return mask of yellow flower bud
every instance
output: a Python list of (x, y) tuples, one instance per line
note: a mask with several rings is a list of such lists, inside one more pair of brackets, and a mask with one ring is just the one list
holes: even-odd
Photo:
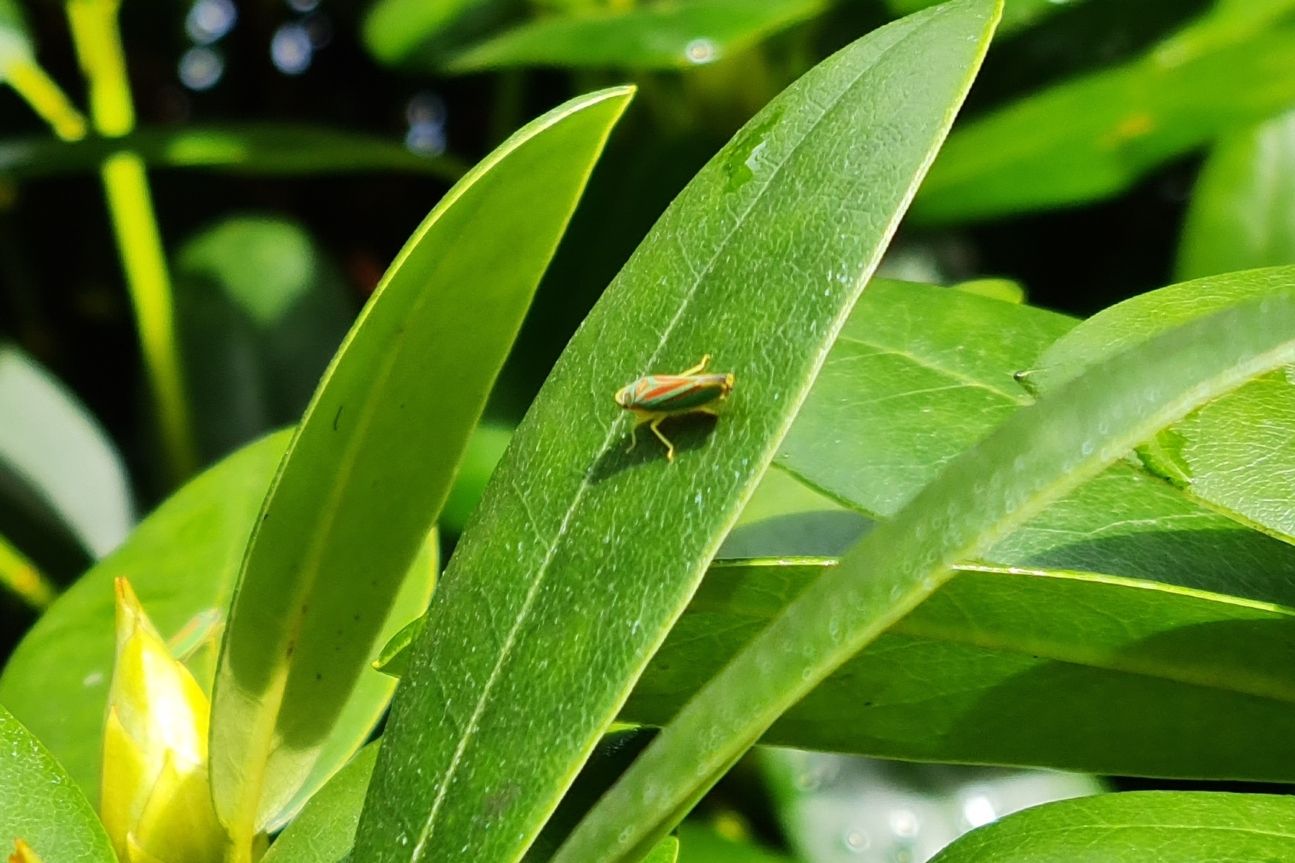
[(209, 700), (184, 665), (174, 659), (125, 580), (116, 579), (116, 630), (117, 646), (104, 739), (100, 815), (121, 863), (220, 863), (227, 840), (210, 801), (207, 746)]
[(20, 838), (15, 840), (15, 849), (8, 859), (8, 863), (42, 863), (41, 859), (31, 848), (25, 841)]

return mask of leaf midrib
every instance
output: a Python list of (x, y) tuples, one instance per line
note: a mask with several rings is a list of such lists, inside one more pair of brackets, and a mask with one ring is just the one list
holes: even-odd
[[(592, 470), (586, 470), (578, 488), (560, 522), (550, 545), (537, 569), (518, 614), (506, 637), (497, 661), (483, 685), (464, 733), (446, 769), (418, 840), (413, 847), (411, 859), (420, 859), (425, 846), (432, 836), (440, 810), (464, 754), (472, 739), (493, 689), (547, 577), (550, 565), (573, 517), (591, 486)], [(669, 337), (696, 296), (699, 285), (731, 243), (732, 239), (778, 178), (782, 171), (822, 123), (837, 110), (845, 99), (875, 67), (905, 40), (900, 39), (881, 50), (849, 83), (806, 129), (782, 160), (770, 171), (768, 179), (715, 248), (707, 263), (692, 275), (691, 284), (670, 321), (663, 329), (648, 365), (655, 366)], [(609, 424), (597, 452), (605, 451), (624, 424), (633, 420), (619, 417)], [(586, 742), (586, 750), (592, 747), (601, 733), (600, 728)], [(658, 646), (668, 633), (663, 631), (658, 638)]]

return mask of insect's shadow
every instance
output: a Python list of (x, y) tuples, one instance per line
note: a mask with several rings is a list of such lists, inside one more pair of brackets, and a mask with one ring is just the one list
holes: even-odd
[(662, 432), (675, 445), (674, 463), (667, 460), (665, 447), (645, 424), (637, 429), (637, 445), (630, 451), (631, 436), (628, 431), (613, 442), (595, 463), (589, 474), (590, 484), (596, 484), (611, 478), (625, 470), (645, 465), (658, 464), (662, 470), (677, 468), (680, 460), (686, 458), (688, 453), (703, 447), (718, 422), (715, 416), (703, 412), (667, 418), (661, 425)]

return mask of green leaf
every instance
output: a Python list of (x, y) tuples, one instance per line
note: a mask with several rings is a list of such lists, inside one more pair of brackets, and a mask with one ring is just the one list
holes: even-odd
[(62, 767), (35, 737), (4, 708), (0, 706), (0, 750), (5, 754), (0, 760), (0, 853), (7, 854), (13, 850), (15, 839), (22, 839), (47, 862), (66, 861), (114, 863), (116, 858), (97, 816), (85, 796), (69, 779)]
[(245, 175), (301, 175), (366, 171), (402, 171), (454, 181), (464, 170), (448, 157), (424, 157), (396, 142), (335, 129), (289, 124), (229, 124), (209, 127), (195, 126), (181, 129), (141, 128), (119, 138), (92, 137), (68, 142), (46, 137), (0, 139), (0, 174), (22, 179), (77, 173), (94, 173), (113, 152), (126, 151), (136, 152), (150, 168), (211, 169)]
[[(135, 529), (122, 547), (83, 576), (51, 606), (21, 642), (0, 677), (0, 699), (50, 747), (87, 795), (97, 796), (101, 763), (100, 739), (114, 652), (113, 580), (119, 576), (128, 578), (154, 622), (206, 689), (210, 686), (220, 634), (247, 540), (289, 436), (282, 432), (243, 449), (187, 484)], [(389, 679), (374, 672), (364, 674), (349, 700), (315, 770), (283, 812), (285, 818), (364, 742), (385, 707), (394, 687)], [(382, 627), (386, 638), (424, 608), (436, 568), (437, 539), (431, 536), (413, 566), (406, 588)]]
[[(806, 403), (782, 447), (777, 461), (834, 497), (875, 518), (893, 515), (951, 460), (1032, 399), (1013, 378), (1014, 371), (1030, 368), (1041, 352), (1075, 325), (1075, 320), (1046, 310), (988, 299), (963, 292), (912, 283), (877, 281), (870, 287), (838, 337)], [(841, 447), (849, 445), (849, 458), (841, 459)]]
[[(837, 500), (878, 519), (892, 516), (947, 464), (1033, 397), (1013, 379), (1014, 372), (1025, 371), (1022, 381), (1037, 390), (1039, 353), (1074, 326), (1072, 318), (929, 286), (879, 282), (869, 288), (840, 336), (781, 450), (777, 463)], [(1179, 490), (1127, 460), (1117, 463), (1003, 539), (983, 559), (996, 563), (1036, 568), (1090, 571), (1167, 583), (1295, 606), (1295, 587), (1288, 575), (1295, 563), (1295, 549), (1241, 525), (1188, 498)], [(736, 550), (733, 555), (838, 554), (843, 548), (807, 545), (778, 547), (765, 544)]]
[[(810, 555), (836, 556), (848, 549), (871, 525), (869, 520), (811, 488), (794, 476), (779, 470), (769, 470), (763, 477), (718, 552), (719, 558), (789, 557)], [(860, 301), (860, 306), (866, 305), (866, 298), (877, 285), (873, 283)]]
[(127, 534), (135, 517), (126, 473), (113, 443), (85, 406), (51, 374), (15, 346), (0, 344), (0, 441), (0, 470), (28, 496), (32, 504), (64, 526), (91, 555), (99, 558), (116, 547)]
[(378, 753), (378, 744), (374, 743), (364, 748), (309, 799), (300, 812), (274, 841), (260, 863), (336, 863), (346, 857), (352, 846), (361, 808)]
[[(870, 526), (867, 520), (816, 492), (784, 472), (771, 470), (762, 477), (734, 527), (722, 544), (718, 553), (719, 558), (797, 557), (810, 555), (835, 556), (846, 550)], [(411, 622), (388, 641), (375, 661), (374, 667), (386, 674), (402, 677), (407, 671), (411, 647), (427, 622), (424, 616)], [(712, 579), (727, 584), (729, 579), (717, 575), (712, 567), (682, 620), (671, 632), (684, 626), (699, 597), (709, 592), (706, 586)], [(763, 588), (786, 599), (791, 598), (785, 591), (766, 584)], [(723, 626), (745, 631), (742, 624), (727, 619)], [(750, 577), (764, 585), (758, 569)], [(652, 677), (655, 659), (644, 675)], [(667, 649), (674, 640), (673, 635), (666, 641)]]
[(213, 793), (218, 811), (240, 845), (274, 824), (312, 769), (354, 682), (366, 668), (411, 561), (435, 521), (495, 376), (604, 142), (633, 92), (616, 87), (570, 101), (525, 127), (468, 174), (429, 215), (402, 250), (327, 372), (286, 455), (252, 539), (232, 608), (214, 691), (211, 749)]
[(757, 753), (779, 823), (798, 859), (820, 863), (855, 863), (860, 860), (927, 860), (970, 828), (1026, 807), (1055, 800), (1099, 793), (1102, 789), (1096, 778), (1050, 771), (1012, 771), (956, 765), (908, 764), (821, 752), (766, 748)]
[(593, 9), (573, 14), (539, 18), (475, 45), (454, 56), (447, 65), (450, 71), (462, 72), (533, 65), (573, 68), (602, 67), (632, 70), (678, 69), (716, 61), (752, 46), (773, 33), (823, 12), (825, 0), (766, 0), (755, 4), (746, 0), (692, 0), (688, 2), (668, 2), (617, 9)]
[[(1109, 774), (1292, 781), (1295, 685), (1285, 667), (1269, 659), (1289, 652), (1295, 635), (1295, 608), (1097, 573), (967, 565), (956, 567), (953, 579), (794, 705), (763, 737), (765, 743), (910, 760), (1037, 766)], [(624, 721), (663, 726), (712, 678), (816, 579), (836, 566), (831, 559), (724, 561), (712, 566), (694, 599), (644, 673), (619, 717)], [(1220, 739), (1216, 729), (1225, 721), (1235, 732)]]
[(242, 216), (226, 219), (189, 239), (179, 250), (174, 268), (176, 321), (200, 450), (208, 458), (221, 455), (270, 429), (287, 425), (299, 419), (320, 377), (356, 314), (342, 276), (300, 223), (266, 216)]
[[(1189, 496), (1237, 519), (1290, 542), (1295, 542), (1295, 510), (1289, 503), (1295, 477), (1295, 366), (1270, 372), (1197, 411), (1140, 448), (1138, 454), (1145, 467)], [(1196, 319), (1244, 299), (1281, 294), (1295, 279), (1295, 267), (1281, 267), (1208, 277), (1146, 293), (1109, 308), (1074, 329), (1039, 357), (1040, 372), (1032, 379), (1039, 390), (1051, 390), (1089, 366), (1178, 324)]]
[(1058, 802), (1020, 812), (968, 834), (935, 857), (931, 863), (1129, 863), (1154, 859), (1158, 863), (1197, 863), (1204, 860), (1273, 861), (1289, 859), (1295, 854), (1295, 834), (1289, 827), (1295, 817), (1295, 799), (1290, 796), (1199, 792), (1129, 792)]
[(657, 846), (652, 849), (644, 859), (644, 863), (676, 863), (679, 855), (680, 844), (677, 838), (668, 836), (659, 842)]
[(364, 44), (379, 62), (392, 65), (414, 60), (440, 60), (446, 50), (517, 16), (530, 7), (524, 0), (377, 0), (370, 9), (363, 24)]
[(1207, 159), (1193, 192), (1179, 252), (1177, 271), (1181, 280), (1264, 266), (1295, 264), (1295, 111), (1220, 141)]
[[(449, 566), (395, 703), (357, 839), (357, 858), (375, 861), (434, 859), (451, 853), (494, 862), (516, 860), (532, 840), (683, 607), (777, 446), (969, 87), (998, 13), (995, 2), (959, 0), (876, 31), (818, 66), (766, 107), (701, 171), (657, 224), (576, 334), (517, 432)], [(645, 373), (686, 368), (709, 352), (716, 370), (736, 374), (736, 388), (718, 421), (681, 421), (665, 427), (680, 449), (672, 464), (648, 434), (628, 453), (632, 417), (617, 414), (611, 396), (617, 388)]]
[[(188, 629), (191, 634), (214, 644), (246, 542), (277, 462), (288, 440), (283, 432), (245, 448), (187, 483), (130, 533), (125, 543), (71, 586), (34, 625), (11, 656), (0, 678), (0, 700), (49, 747), (84, 793), (97, 800), (101, 763), (100, 743), (114, 654), (114, 578), (126, 576), (161, 634), (171, 640)], [(199, 680), (210, 682), (213, 649), (194, 652), (187, 661)]]
[(1229, 19), (1209, 20), (1132, 62), (1054, 86), (979, 118), (952, 134), (913, 207), (913, 218), (927, 224), (980, 219), (1098, 199), (1121, 192), (1151, 168), (1231, 131), (1243, 128), (1295, 105), (1295, 24), (1273, 25), (1274, 14), (1238, 27)]
[(589, 859), (630, 860), (690, 807), (779, 716), (844, 663), (925, 600), (950, 577), (957, 562), (977, 558), (1018, 525), (1171, 422), (1247, 380), (1295, 359), (1295, 286), (1260, 301), (1246, 303), (1176, 329), (1094, 367), (1033, 406), (1016, 412), (989, 436), (953, 462), (892, 520), (879, 525), (846, 555), (837, 568), (814, 581), (671, 721), (652, 745), (573, 833), (554, 863)]

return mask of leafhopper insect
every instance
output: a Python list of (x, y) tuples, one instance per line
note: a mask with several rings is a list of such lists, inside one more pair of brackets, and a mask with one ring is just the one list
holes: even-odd
[(646, 424), (667, 449), (667, 460), (673, 461), (675, 448), (660, 430), (660, 423), (669, 417), (692, 413), (716, 414), (716, 405), (730, 394), (734, 385), (734, 375), (730, 373), (705, 373), (711, 357), (708, 353), (693, 367), (679, 374), (661, 375), (649, 375), (638, 379), (617, 391), (613, 397), (617, 405), (635, 415), (636, 421), (631, 433), (631, 441), (627, 451), (634, 449), (638, 427)]

